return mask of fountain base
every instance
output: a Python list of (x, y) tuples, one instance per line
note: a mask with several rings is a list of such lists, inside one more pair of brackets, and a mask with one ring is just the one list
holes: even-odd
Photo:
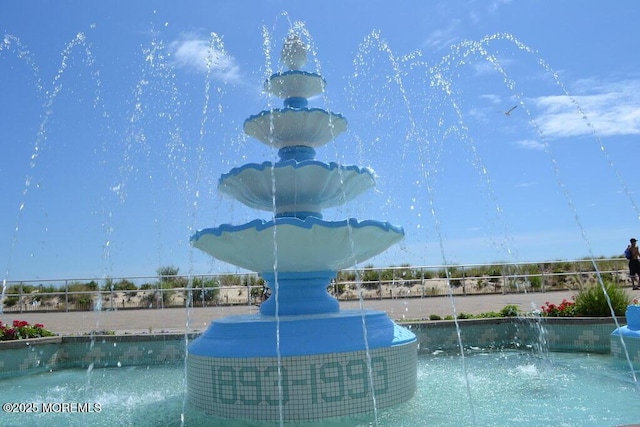
[(371, 310), (354, 310), (320, 315), (271, 317), (260, 315), (231, 316), (214, 321), (204, 334), (189, 346), (187, 361), (187, 385), (189, 404), (196, 409), (219, 417), (269, 420), (300, 421), (355, 415), (398, 404), (411, 398), (416, 391), (417, 340), (412, 332), (395, 324), (384, 312)]
[(617, 357), (622, 358), (630, 357), (633, 360), (640, 360), (640, 306), (634, 304), (628, 306), (625, 312), (625, 317), (628, 325), (619, 327), (612, 332), (610, 338), (610, 342), (611, 354)]

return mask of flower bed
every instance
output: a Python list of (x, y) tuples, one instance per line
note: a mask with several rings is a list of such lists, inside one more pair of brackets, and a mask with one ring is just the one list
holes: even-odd
[(11, 325), (0, 322), (0, 341), (5, 341), (46, 337), (54, 336), (54, 333), (45, 329), (43, 324), (37, 323), (31, 326), (28, 322), (20, 320), (14, 320)]
[(576, 307), (574, 302), (563, 299), (561, 303), (557, 305), (549, 302), (545, 302), (545, 305), (541, 307), (541, 311), (543, 316), (552, 317), (574, 317), (576, 314)]

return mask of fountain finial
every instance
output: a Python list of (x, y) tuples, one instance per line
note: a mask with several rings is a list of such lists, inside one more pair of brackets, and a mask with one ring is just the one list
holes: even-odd
[(294, 33), (290, 33), (285, 41), (281, 54), (281, 60), (284, 64), (287, 67), (291, 70), (299, 70), (307, 63), (307, 45), (302, 41), (298, 35)]

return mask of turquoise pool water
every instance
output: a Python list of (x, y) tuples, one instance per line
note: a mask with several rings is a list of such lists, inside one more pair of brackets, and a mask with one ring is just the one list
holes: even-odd
[[(531, 426), (616, 426), (640, 422), (640, 389), (633, 380), (626, 363), (606, 355), (592, 355), (569, 353), (553, 353), (544, 358), (526, 352), (512, 351), (476, 351), (466, 356), (464, 367), (460, 357), (443, 354), (420, 356), (418, 364), (418, 390), (414, 398), (405, 404), (379, 412), (377, 421), (379, 426)], [(180, 364), (157, 367), (127, 367), (107, 369), (57, 371), (0, 381), (2, 403), (24, 403), (22, 407), (14, 405), (10, 410), (37, 410), (36, 413), (0, 413), (0, 424), (4, 426), (194, 426), (209, 425), (235, 427), (240, 426), (271, 426), (279, 424), (221, 420), (197, 414), (187, 408), (183, 416), (184, 384), (184, 366)], [(375, 426), (375, 419), (371, 416), (304, 424), (316, 426)]]

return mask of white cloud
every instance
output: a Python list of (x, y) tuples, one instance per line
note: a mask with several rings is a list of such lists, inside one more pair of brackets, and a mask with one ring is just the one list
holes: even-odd
[(190, 36), (183, 37), (183, 39), (170, 43), (169, 49), (172, 54), (174, 64), (178, 67), (188, 69), (201, 73), (209, 73), (214, 78), (226, 82), (236, 82), (240, 81), (240, 75), (239, 68), (233, 56), (211, 44), (208, 40)]
[(525, 188), (532, 187), (538, 184), (535, 183), (537, 182), (523, 182), (521, 183), (515, 184), (515, 187), (518, 188)]
[(494, 0), (489, 3), (488, 10), (490, 14), (493, 14), (497, 12), (498, 8), (499, 8), (503, 5), (511, 3), (511, 0)]
[(448, 27), (446, 28), (436, 30), (430, 33), (423, 43), (423, 46), (428, 48), (431, 50), (446, 48), (460, 40), (458, 33), (458, 28), (461, 21), (453, 19)]
[(514, 62), (513, 60), (505, 58), (500, 58), (496, 57), (494, 64), (494, 59), (478, 61), (470, 64), (474, 70), (477, 76), (483, 76), (495, 74), (496, 75), (500, 75), (499, 68), (504, 69)]
[(488, 100), (491, 104), (497, 105), (502, 103), (503, 102), (501, 97), (497, 95), (493, 94), (484, 94), (479, 96), (481, 97), (479, 98)]
[(547, 144), (534, 140), (519, 140), (521, 141), (516, 141), (516, 145), (526, 149), (539, 150), (543, 150), (546, 148)]
[[(535, 104), (541, 111), (540, 115), (534, 119), (545, 136), (558, 138), (588, 135), (594, 133), (601, 136), (630, 135), (640, 134), (640, 81), (631, 80), (604, 84), (597, 84), (587, 88), (591, 93), (571, 97), (567, 96), (546, 96), (535, 99)], [(585, 82), (580, 82), (580, 86), (586, 87)]]

